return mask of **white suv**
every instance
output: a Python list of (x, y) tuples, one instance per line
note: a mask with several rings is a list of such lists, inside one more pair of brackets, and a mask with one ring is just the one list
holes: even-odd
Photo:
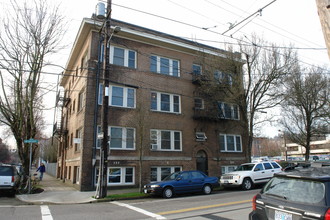
[(274, 173), (282, 172), (281, 166), (277, 162), (273, 161), (263, 161), (265, 162), (246, 163), (239, 166), (237, 168), (234, 172), (227, 173), (221, 176), (220, 180), (220, 184), (225, 187), (237, 186), (241, 186), (244, 190), (248, 190), (252, 188), (254, 184), (265, 183), (269, 181), (273, 177)]

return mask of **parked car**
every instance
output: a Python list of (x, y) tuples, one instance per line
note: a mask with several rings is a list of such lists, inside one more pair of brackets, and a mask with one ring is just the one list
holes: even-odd
[(225, 187), (242, 187), (242, 189), (247, 190), (252, 189), (255, 184), (259, 184), (268, 182), (272, 178), (275, 173), (281, 172), (282, 167), (278, 163), (274, 161), (266, 161), (264, 162), (246, 163), (239, 166), (237, 168), (234, 172), (227, 173), (221, 176), (220, 180), (220, 184)]
[(12, 165), (0, 164), (0, 191), (5, 192), (3, 191), (8, 192), (13, 195), (16, 193), (17, 188), (19, 184), (20, 177), (15, 166)]
[(298, 169), (288, 172), (276, 173), (272, 179), (264, 186), (260, 193), (253, 197), (253, 210), (249, 215), (249, 219), (253, 220), (270, 219), (286, 219), (290, 220), (307, 219), (317, 219), (330, 220), (330, 167), (309, 167), (311, 168)]
[(210, 177), (200, 171), (180, 171), (171, 174), (163, 179), (162, 181), (158, 182), (152, 182), (144, 186), (144, 193), (148, 194), (164, 196), (162, 197), (167, 198), (171, 198), (174, 194), (192, 193), (201, 192), (205, 194), (210, 194), (214, 188), (219, 186), (219, 181), (218, 177)]

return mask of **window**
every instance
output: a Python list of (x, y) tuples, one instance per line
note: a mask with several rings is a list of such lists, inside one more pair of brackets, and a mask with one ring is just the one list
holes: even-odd
[(182, 150), (181, 143), (181, 132), (179, 131), (159, 130), (151, 130), (150, 133), (151, 146), (151, 150), (171, 151), (180, 151)]
[(172, 94), (161, 93), (157, 92), (151, 92), (151, 110), (166, 112), (179, 113), (180, 113), (180, 96)]
[(203, 99), (199, 98), (194, 98), (194, 108), (197, 109), (204, 109), (204, 103)]
[(231, 86), (233, 85), (233, 79), (231, 74), (222, 72), (217, 70), (214, 73), (214, 78), (218, 83), (225, 84)]
[(101, 105), (102, 105), (103, 101), (103, 84), (99, 84), (99, 88), (98, 99), (98, 104)]
[(136, 52), (132, 50), (111, 46), (110, 47), (110, 63), (116, 65), (123, 66), (131, 68), (136, 68)]
[(75, 151), (77, 151), (81, 150), (82, 142), (82, 128), (77, 130), (76, 131), (75, 147)]
[[(133, 167), (108, 167), (107, 178), (108, 182), (107, 185), (133, 185), (135, 181), (134, 175), (135, 173), (135, 171)], [(98, 166), (95, 170), (95, 184), (97, 184), (99, 172)]]
[(164, 179), (166, 177), (172, 173), (177, 172), (182, 170), (183, 169), (179, 166), (176, 166), (172, 167), (151, 167), (151, 172), (150, 181), (160, 181)]
[(266, 170), (270, 169), (274, 169), (273, 168), (270, 163), (263, 163)]
[[(115, 150), (115, 149), (122, 150), (134, 150), (135, 148), (135, 129), (133, 128), (119, 127), (109, 127), (108, 132), (109, 135), (110, 133), (109, 139), (110, 149)], [(102, 138), (98, 136), (97, 141), (97, 148), (100, 148), (102, 143)], [(98, 134), (102, 133), (101, 132), (101, 126), (98, 126), (97, 129)]]
[(153, 72), (162, 74), (167, 75), (178, 77), (180, 76), (179, 67), (179, 61), (163, 57), (153, 55), (151, 56), (150, 57), (150, 71)]
[(78, 112), (82, 110), (83, 106), (83, 103), (84, 93), (81, 91), (78, 96), (78, 109), (77, 110)]
[(88, 51), (86, 51), (81, 59), (80, 72), (81, 72), (85, 69), (87, 68), (88, 56)]
[(110, 149), (134, 149), (135, 147), (135, 130), (132, 128), (112, 127), (111, 126), (109, 130), (110, 134)]
[(134, 169), (131, 167), (112, 167), (108, 168), (108, 185), (120, 185), (133, 184), (134, 182)]
[(218, 117), (224, 119), (239, 120), (239, 112), (238, 105), (230, 104), (222, 102), (218, 102), (218, 106), (219, 112)]
[(194, 63), (192, 67), (193, 71), (193, 74), (197, 75), (201, 75), (202, 73), (202, 67), (199, 65), (195, 64)]
[(241, 136), (237, 135), (233, 135), (221, 134), (219, 135), (219, 139), (220, 151), (223, 152), (242, 152)]
[[(135, 102), (135, 95), (136, 91), (134, 88), (126, 87), (122, 87), (110, 85), (109, 90), (109, 106), (123, 107), (126, 108), (135, 108), (136, 103)], [(99, 85), (98, 104), (102, 106), (103, 90), (103, 85), (101, 84)]]

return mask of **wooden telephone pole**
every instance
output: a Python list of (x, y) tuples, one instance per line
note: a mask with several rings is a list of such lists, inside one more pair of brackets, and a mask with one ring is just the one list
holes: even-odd
[(103, 82), (104, 80), (103, 92), (102, 115), (101, 114), (102, 131), (103, 135), (102, 144), (100, 151), (100, 161), (98, 187), (97, 186), (96, 198), (105, 198), (107, 195), (107, 186), (108, 158), (108, 154), (109, 148), (108, 144), (109, 140), (108, 135), (108, 121), (109, 99), (109, 87), (110, 65), (110, 42), (111, 36), (110, 32), (111, 26), (111, 8), (112, 0), (107, 0), (107, 12), (105, 20), (105, 27), (103, 23), (100, 33), (102, 32), (104, 27), (104, 35), (105, 33), (104, 42), (104, 48), (105, 52), (103, 66)]

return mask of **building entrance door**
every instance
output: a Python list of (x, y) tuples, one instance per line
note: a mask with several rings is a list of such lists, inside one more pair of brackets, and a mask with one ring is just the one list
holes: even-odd
[(201, 150), (197, 152), (196, 164), (197, 170), (201, 171), (208, 175), (208, 158), (206, 152), (202, 150)]

